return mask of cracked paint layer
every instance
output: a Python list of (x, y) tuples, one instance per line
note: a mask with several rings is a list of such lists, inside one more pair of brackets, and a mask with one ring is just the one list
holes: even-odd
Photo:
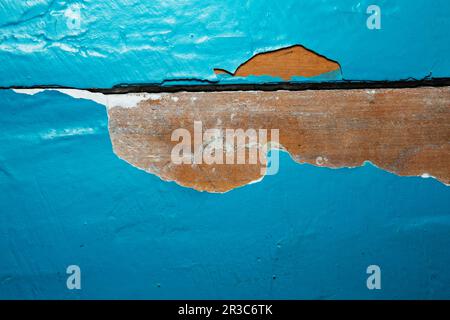
[(141, 101), (133, 108), (126, 108), (110, 104), (108, 110), (110, 135), (115, 153), (130, 164), (162, 178), (200, 191), (224, 192), (262, 179), (261, 164), (181, 164), (177, 165), (171, 162), (171, 151), (178, 141), (171, 141), (172, 132), (179, 128), (188, 129), (193, 136), (193, 121), (202, 121), (204, 129), (212, 128), (225, 129), (279, 129), (279, 146), (288, 152), (295, 161), (331, 168), (356, 167), (368, 161), (383, 169), (402, 176), (432, 176), (446, 184), (450, 184), (450, 87), (435, 88), (426, 87), (409, 89), (343, 90), (252, 92), (164, 93)]
[(328, 73), (341, 71), (339, 63), (329, 59), (310, 50), (301, 45), (296, 45), (267, 52), (259, 53), (239, 66), (234, 73), (218, 68), (214, 69), (215, 74), (228, 74), (237, 77), (260, 76), (268, 76), (280, 78), (286, 81), (292, 80), (296, 77), (302, 77), (309, 78), (319, 76)]
[[(339, 62), (347, 80), (395, 80), (411, 78), (420, 79), (430, 75), (434, 77), (447, 77), (450, 72), (448, 31), (450, 21), (444, 13), (449, 11), (449, 1), (435, 1), (431, 7), (429, 1), (391, 0), (383, 4), (383, 15), (390, 23), (380, 33), (366, 28), (367, 6), (359, 0), (326, 2), (314, 0), (280, 0), (275, 3), (271, 0), (246, 1), (230, 0), (225, 2), (210, 0), (167, 1), (163, 0), (145, 1), (115, 0), (106, 1), (2, 0), (0, 4), (0, 75), (0, 87), (30, 86), (41, 85), (87, 88), (105, 88), (125, 83), (161, 83), (166, 80), (195, 79), (219, 80), (211, 68), (217, 67), (233, 70), (252, 55), (299, 43)], [(246, 78), (240, 78), (241, 82), (251, 81)], [(416, 19), (419, 11), (421, 18)]]

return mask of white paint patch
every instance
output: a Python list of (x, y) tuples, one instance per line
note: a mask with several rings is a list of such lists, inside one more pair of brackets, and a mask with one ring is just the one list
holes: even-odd
[(137, 106), (140, 102), (148, 100), (157, 100), (161, 99), (161, 94), (138, 93), (118, 94), (104, 95), (106, 94), (91, 92), (86, 90), (70, 89), (13, 89), (13, 91), (20, 94), (24, 94), (33, 95), (46, 91), (56, 91), (67, 95), (72, 97), (76, 99), (84, 99), (93, 101), (99, 104), (103, 105), (108, 108), (118, 107), (127, 108), (132, 108)]
[(41, 134), (41, 138), (45, 140), (53, 140), (53, 139), (66, 137), (73, 136), (78, 136), (95, 134), (96, 133), (96, 129), (92, 128), (65, 128), (67, 129), (60, 130), (52, 129), (49, 131), (45, 133)]
[(321, 166), (325, 164), (325, 163), (329, 160), (325, 157), (320, 156), (316, 158), (316, 164), (319, 166)]
[(433, 176), (428, 173), (423, 173), (420, 177), (424, 179), (434, 179), (441, 182), (442, 183), (449, 188), (450, 184), (448, 184), (438, 179), (434, 176)]
[(47, 89), (12, 89), (15, 93), (22, 94), (30, 95), (34, 95), (41, 92), (45, 91)]
[(261, 182), (262, 182), (265, 176), (266, 175), (262, 175), (261, 177), (255, 180), (248, 183), (246, 184), (249, 185), (255, 184)]
[(64, 16), (68, 19), (75, 20), (73, 19), (77, 19), (77, 20), (81, 18), (80, 15), (80, 11), (82, 7), (80, 4), (76, 3), (67, 8), (64, 12)]
[(199, 38), (194, 42), (197, 44), (203, 43), (209, 40), (210, 38), (207, 36), (203, 36)]
[(128, 94), (121, 94), (105, 95), (108, 101), (106, 106), (109, 108), (117, 107), (128, 108), (132, 108), (138, 106), (142, 101), (151, 100), (157, 100), (161, 99), (161, 94), (137, 93), (130, 93)]
[(92, 57), (107, 58), (107, 56), (99, 52), (91, 50), (87, 50), (87, 55)]
[(50, 47), (56, 47), (64, 51), (74, 53), (78, 52), (79, 50), (76, 48), (67, 44), (58, 42), (56, 42), (49, 46)]
[(197, 56), (199, 55), (192, 53), (175, 53), (172, 55), (178, 59), (185, 60), (193, 60), (199, 57)]

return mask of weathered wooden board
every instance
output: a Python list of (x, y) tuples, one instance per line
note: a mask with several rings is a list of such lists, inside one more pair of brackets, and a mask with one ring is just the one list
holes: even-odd
[(134, 108), (112, 107), (108, 109), (110, 134), (115, 153), (120, 157), (135, 166), (169, 181), (175, 181), (181, 185), (204, 191), (215, 192), (224, 192), (262, 178), (261, 164), (174, 164), (171, 160), (171, 151), (178, 142), (170, 138), (175, 129), (182, 128), (189, 130), (192, 136), (194, 121), (202, 121), (204, 130), (209, 128), (228, 129), (279, 129), (279, 144), (298, 162), (334, 168), (359, 166), (368, 160), (379, 167), (402, 176), (431, 175), (446, 184), (450, 184), (450, 87), (437, 88), (425, 87), (410, 89), (343, 90), (253, 92), (163, 93), (141, 102)]

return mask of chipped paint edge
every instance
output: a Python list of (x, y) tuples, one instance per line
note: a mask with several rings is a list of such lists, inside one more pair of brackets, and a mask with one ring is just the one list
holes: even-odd
[[(115, 94), (107, 94), (92, 92), (87, 90), (75, 89), (63, 89), (55, 88), (37, 89), (32, 88), (28, 89), (10, 89), (18, 94), (35, 95), (47, 91), (56, 91), (76, 99), (80, 99), (89, 100), (104, 106), (108, 110), (115, 107), (127, 109), (137, 107), (141, 102), (149, 100), (158, 100), (164, 95), (172, 95), (169, 93), (160, 94), (150, 93), (137, 93)], [(269, 150), (275, 149), (281, 152), (287, 153), (294, 162), (302, 165), (306, 164), (321, 168), (326, 168), (334, 170), (345, 169), (353, 169), (363, 167), (368, 163), (378, 169), (389, 173), (399, 177), (418, 177), (424, 179), (433, 179), (439, 182), (445, 186), (449, 187), (450, 185), (431, 175), (425, 172), (418, 175), (401, 175), (397, 173), (379, 166), (369, 160), (363, 161), (360, 165), (350, 166), (343, 166), (335, 167), (310, 163), (302, 161), (300, 154), (297, 159), (280, 145)], [(266, 174), (255, 180), (249, 182), (243, 185), (223, 192), (215, 191), (199, 190), (182, 184), (178, 181), (173, 179), (164, 179), (155, 172), (148, 171), (132, 164), (118, 155), (112, 146), (113, 152), (117, 157), (133, 167), (156, 176), (161, 180), (165, 182), (173, 182), (182, 187), (192, 189), (197, 191), (218, 194), (223, 194), (242, 187), (262, 182)], [(376, 89), (367, 90), (367, 93), (372, 94), (376, 93)], [(256, 93), (259, 91), (255, 90), (249, 92)], [(108, 122), (109, 124), (109, 115), (107, 112)], [(282, 92), (287, 90), (276, 90)], [(110, 134), (108, 124), (108, 133)], [(234, 92), (227, 92), (231, 94)]]

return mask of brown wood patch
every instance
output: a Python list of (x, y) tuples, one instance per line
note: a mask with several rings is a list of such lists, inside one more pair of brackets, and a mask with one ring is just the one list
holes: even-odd
[(135, 166), (162, 178), (197, 190), (213, 192), (225, 192), (261, 178), (261, 164), (226, 164), (174, 165), (171, 160), (171, 150), (178, 142), (171, 141), (172, 132), (179, 128), (185, 128), (193, 135), (193, 121), (201, 121), (204, 129), (279, 129), (279, 143), (298, 162), (334, 168), (361, 166), (366, 159), (381, 168), (402, 176), (415, 176), (430, 174), (446, 184), (450, 184), (450, 87), (436, 88), (426, 87), (411, 89), (332, 90), (309, 91), (237, 92), (165, 93), (142, 102), (135, 108), (112, 107), (108, 110), (110, 134), (115, 154)]
[(290, 80), (294, 77), (315, 77), (327, 73), (340, 70), (340, 65), (336, 62), (314, 52), (300, 45), (293, 46), (268, 52), (257, 54), (250, 59), (239, 66), (234, 73), (228, 71), (220, 68), (213, 69), (216, 74), (227, 74), (238, 77), (259, 76), (267, 76), (278, 77), (286, 81)]

